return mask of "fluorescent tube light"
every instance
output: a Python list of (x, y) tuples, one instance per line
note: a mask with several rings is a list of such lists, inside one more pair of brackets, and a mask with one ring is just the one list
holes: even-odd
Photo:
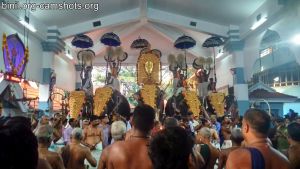
[(19, 22), (28, 29), (33, 32), (36, 32), (37, 31), (34, 26), (28, 23), (24, 20), (20, 20)]
[(217, 57), (216, 55), (216, 59), (221, 57), (224, 53), (223, 49), (219, 49), (218, 52)]
[(225, 52), (221, 52), (217, 54), (216, 59), (220, 58), (224, 53)]
[(0, 73), (0, 81), (1, 83), (4, 78), (4, 74)]
[(71, 54), (67, 53), (65, 54), (69, 59), (73, 60), (73, 56)]
[(298, 34), (294, 36), (292, 40), (293, 43), (297, 45), (300, 45), (300, 34)]
[(261, 19), (254, 23), (250, 29), (253, 30), (254, 30), (264, 23), (266, 20), (267, 22), (267, 17), (263, 18), (261, 18)]

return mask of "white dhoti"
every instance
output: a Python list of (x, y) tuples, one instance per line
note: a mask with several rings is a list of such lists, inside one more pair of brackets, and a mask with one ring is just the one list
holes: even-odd
[(85, 162), (86, 167), (87, 165), (89, 169), (97, 169), (97, 168), (100, 158), (102, 151), (102, 142), (101, 142), (97, 144), (95, 149), (91, 151), (92, 156), (96, 159), (97, 162), (97, 166), (96, 167), (92, 167), (89, 162), (85, 159), (84, 164)]
[(118, 79), (113, 77), (113, 81), (112, 85), (114, 89), (119, 91), (120, 93), (120, 83)]
[(197, 86), (198, 90), (198, 95), (201, 97), (207, 96), (208, 94), (208, 88), (207, 90), (209, 82), (201, 82), (203, 83), (198, 83), (198, 88)]
[(48, 149), (49, 151), (56, 152), (60, 152), (60, 149), (65, 146), (63, 138), (61, 137), (55, 144), (52, 140), (50, 147)]
[(232, 147), (232, 141), (230, 140), (224, 140), (224, 141), (221, 148), (224, 149), (226, 149)]

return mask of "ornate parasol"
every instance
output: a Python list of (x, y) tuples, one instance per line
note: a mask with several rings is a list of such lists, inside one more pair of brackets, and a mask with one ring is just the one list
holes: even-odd
[[(185, 61), (186, 67), (187, 69), (186, 56), (186, 49), (188, 49), (195, 46), (196, 44), (196, 42), (192, 37), (184, 35), (180, 37), (175, 41), (174, 46), (175, 47), (178, 49), (183, 49), (185, 53)], [(186, 70), (186, 75), (184, 76), (187, 76), (187, 72)]]
[(89, 48), (93, 46), (93, 42), (91, 38), (89, 36), (82, 34), (78, 34), (80, 35), (76, 35), (72, 41), (73, 42), (71, 42), (73, 46), (80, 48)]
[(215, 60), (216, 60), (215, 56), (215, 52), (214, 47), (220, 46), (224, 44), (224, 41), (219, 37), (214, 36), (212, 37), (211, 37), (205, 40), (205, 41), (202, 45), (203, 47), (210, 48), (212, 47), (213, 48), (214, 58), (214, 70), (215, 82), (217, 81), (216, 76)]
[(131, 45), (131, 48), (136, 49), (142, 49), (150, 46), (149, 42), (145, 39), (141, 39), (139, 36), (139, 38), (133, 41)]
[[(79, 62), (80, 64), (81, 62), (81, 73), (82, 75), (84, 71), (86, 67), (87, 66), (92, 66), (92, 61), (90, 61), (94, 58), (95, 54), (92, 50), (86, 49), (88, 50), (82, 50), (77, 53), (77, 58)], [(93, 46), (93, 42), (91, 38), (89, 36), (82, 34), (80, 34), (75, 36), (71, 43), (72, 43), (72, 45), (78, 48), (84, 49), (89, 48)], [(81, 75), (81, 80), (83, 80), (82, 77)]]
[(224, 41), (219, 37), (213, 36), (215, 37), (211, 37), (205, 40), (205, 41), (202, 45), (202, 46), (207, 48), (220, 46), (224, 44)]
[(180, 37), (175, 41), (174, 46), (178, 49), (188, 49), (195, 46), (196, 44), (196, 42), (192, 37), (184, 35)]
[(120, 46), (121, 42), (119, 36), (112, 32), (108, 33), (106, 33), (102, 36), (100, 40), (102, 44), (103, 43), (104, 45), (111, 46)]

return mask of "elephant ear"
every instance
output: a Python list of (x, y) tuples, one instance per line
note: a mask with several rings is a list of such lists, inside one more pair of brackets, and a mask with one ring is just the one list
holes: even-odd
[(178, 66), (177, 65), (176, 56), (172, 54), (168, 55), (169, 70), (171, 71), (175, 71), (176, 70)]
[(115, 94), (117, 99), (116, 98), (115, 102), (117, 105), (119, 101), (119, 105), (116, 113), (119, 114), (124, 117), (129, 118), (130, 116), (130, 106), (128, 101), (125, 96), (120, 93), (120, 92), (117, 91), (113, 94)]
[(171, 54), (169, 54), (168, 57), (168, 63), (170, 64), (174, 64), (176, 62), (176, 58), (175, 55)]
[(185, 60), (185, 56), (183, 54), (179, 54), (177, 57), (177, 62), (179, 66), (182, 70), (186, 70), (187, 68)]

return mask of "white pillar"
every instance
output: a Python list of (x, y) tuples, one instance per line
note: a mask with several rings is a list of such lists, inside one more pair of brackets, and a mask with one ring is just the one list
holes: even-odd
[(245, 80), (244, 69), (244, 57), (243, 52), (244, 46), (244, 42), (240, 40), (239, 34), (239, 28), (236, 26), (231, 25), (229, 32), (228, 30), (229, 39), (227, 43), (225, 44), (224, 48), (233, 56), (234, 66), (233, 70), (234, 70), (233, 78), (234, 90), (234, 95), (236, 98), (238, 106), (239, 111), (239, 115), (243, 115), (247, 109), (249, 109), (248, 85)]
[(54, 63), (55, 55), (61, 52), (64, 52), (65, 48), (65, 44), (63, 40), (60, 37), (60, 33), (55, 27), (53, 28), (48, 29), (47, 36), (47, 40), (43, 42), (42, 41), (43, 53), (42, 60), (43, 58), (42, 65), (42, 76), (41, 83), (39, 87), (39, 109), (44, 110), (49, 110), (49, 108), (48, 101), (50, 95), (49, 90), (49, 86), (51, 78), (51, 72), (54, 72)]

